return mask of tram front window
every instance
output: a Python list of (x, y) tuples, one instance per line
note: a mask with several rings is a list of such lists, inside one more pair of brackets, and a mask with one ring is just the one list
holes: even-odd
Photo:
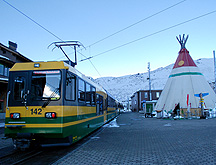
[(46, 99), (54, 100), (58, 100), (60, 97), (60, 88), (61, 72), (58, 70), (51, 70), (47, 71), (33, 71), (31, 85), (31, 91), (32, 99), (35, 100), (48, 100)]

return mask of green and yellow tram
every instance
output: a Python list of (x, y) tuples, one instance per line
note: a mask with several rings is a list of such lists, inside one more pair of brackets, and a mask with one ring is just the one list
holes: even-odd
[(8, 97), (7, 103), (5, 125), (5, 136), (9, 138), (13, 138), (14, 144), (17, 148), (23, 149), (28, 148), (33, 144), (39, 144), (43, 146), (58, 146), (69, 145), (79, 140), (104, 124), (113, 118), (118, 115), (117, 101), (106, 92), (103, 88), (86, 77), (66, 62), (59, 61), (57, 62), (42, 62), (20, 63), (16, 63), (10, 70), (9, 76)]

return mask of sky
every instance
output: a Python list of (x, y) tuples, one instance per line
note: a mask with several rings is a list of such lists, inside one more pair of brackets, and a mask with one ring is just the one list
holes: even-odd
[[(175, 62), (180, 49), (180, 45), (176, 39), (176, 36), (184, 34), (189, 35), (186, 47), (194, 60), (201, 58), (213, 58), (213, 52), (216, 48), (216, 0), (60, 0), (21, 0), (17, 1), (13, 0), (0, 0), (0, 13), (1, 17), (0, 32), (0, 42), (8, 47), (8, 41), (16, 42), (18, 46), (17, 51), (28, 58), (34, 61), (46, 61), (67, 60), (59, 48), (52, 50), (54, 46), (48, 47), (51, 43), (61, 41), (80, 41), (86, 48), (78, 48), (78, 64), (76, 68), (85, 75), (95, 78), (102, 77), (116, 77), (133, 74), (147, 72), (148, 62), (150, 62), (151, 70), (166, 66)], [(73, 49), (68, 48), (64, 49), (73, 60)], [(80, 62), (80, 60), (93, 56), (92, 61), (87, 60)]]

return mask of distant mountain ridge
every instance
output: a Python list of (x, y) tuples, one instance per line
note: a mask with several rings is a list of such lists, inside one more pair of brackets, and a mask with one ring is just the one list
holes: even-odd
[[(104, 77), (95, 79), (96, 82), (100, 84), (110, 93), (117, 99), (120, 101), (127, 101), (133, 94), (134, 93), (139, 90), (148, 90), (149, 88), (149, 81), (147, 80), (148, 76), (148, 72), (144, 72), (146, 73), (138, 73), (133, 75), (129, 75), (118, 77)], [(163, 89), (170, 74), (173, 67), (174, 63), (165, 67), (161, 67), (155, 70), (151, 71), (151, 89)], [(214, 82), (214, 65), (213, 58), (200, 58), (202, 59), (194, 60), (194, 61), (207, 81), (210, 83)]]

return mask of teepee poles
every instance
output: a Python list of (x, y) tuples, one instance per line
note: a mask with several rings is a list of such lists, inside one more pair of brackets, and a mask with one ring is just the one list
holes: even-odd
[(185, 45), (189, 36), (188, 34), (185, 39), (185, 35), (184, 33), (182, 39), (180, 34), (178, 39), (177, 35), (176, 37), (181, 46), (181, 49), (184, 49), (185, 47)]

